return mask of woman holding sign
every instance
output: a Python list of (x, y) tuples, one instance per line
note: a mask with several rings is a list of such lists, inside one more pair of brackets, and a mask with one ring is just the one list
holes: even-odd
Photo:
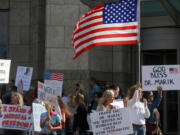
[(113, 102), (114, 98), (114, 94), (113, 90), (106, 90), (103, 94), (102, 98), (100, 99), (99, 104), (97, 108), (97, 111), (107, 111), (112, 109), (114, 107), (110, 104)]
[(128, 100), (127, 104), (129, 108), (130, 106), (130, 113), (133, 125), (134, 133), (134, 135), (146, 135), (146, 127), (145, 118), (149, 118), (150, 117), (150, 113), (148, 108), (147, 105), (147, 100), (145, 99), (144, 98), (142, 103), (140, 100), (142, 99), (142, 89), (140, 88), (140, 84), (138, 84), (133, 86), (129, 89), (128, 94)]
[(57, 132), (56, 131), (61, 129), (61, 124), (60, 119), (57, 113), (55, 112), (54, 111), (53, 106), (51, 105), (45, 104), (45, 109), (46, 107), (47, 112), (41, 114), (40, 119), (40, 126), (42, 130), (41, 131), (41, 135), (57, 135)]
[[(23, 106), (24, 104), (23, 100), (23, 96), (19, 93), (17, 92), (13, 92), (11, 96), (11, 104), (14, 105), (19, 106)], [(5, 135), (14, 135), (12, 134), (17, 135), (23, 135), (26, 133), (24, 131), (18, 130), (5, 130)]]

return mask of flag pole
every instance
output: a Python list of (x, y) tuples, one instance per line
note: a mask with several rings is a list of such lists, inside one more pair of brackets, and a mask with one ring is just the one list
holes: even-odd
[(138, 0), (138, 81), (141, 81), (141, 36), (140, 38), (141, 34), (141, 23), (140, 20), (141, 22), (140, 15), (141, 13), (140, 8), (141, 4), (141, 0)]

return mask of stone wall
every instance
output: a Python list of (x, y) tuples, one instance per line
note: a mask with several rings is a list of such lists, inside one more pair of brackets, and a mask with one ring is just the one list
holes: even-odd
[(73, 59), (73, 50), (71, 42), (72, 42), (72, 36), (73, 28), (76, 23), (83, 13), (87, 12), (89, 8), (81, 3), (80, 0), (47, 0), (46, 3), (46, 61), (45, 59), (46, 65), (46, 71), (53, 72), (60, 72), (64, 73), (65, 76), (64, 81), (64, 85), (63, 87), (66, 94), (73, 90), (75, 88), (75, 84), (79, 82), (83, 84), (87, 89), (88, 85), (87, 81), (89, 77), (88, 64), (89, 66), (88, 56), (88, 52), (85, 53), (81, 55), (78, 59), (74, 60)]
[(11, 79), (15, 79), (17, 67), (18, 65), (25, 66), (31, 66), (30, 59), (30, 36), (30, 0), (9, 0), (9, 8), (8, 6), (9, 14), (9, 37), (8, 54), (8, 58), (12, 60), (11, 69)]
[(100, 82), (104, 82), (111, 83), (113, 82), (120, 85), (124, 90), (131, 85), (131, 78), (130, 59), (131, 55), (130, 54), (130, 46), (118, 46), (114, 47), (110, 46), (104, 47), (96, 47), (81, 55), (76, 60), (72, 60), (73, 56), (73, 49), (71, 44), (72, 40), (72, 34), (74, 26), (82, 15), (83, 14), (90, 10), (90, 8), (84, 4), (79, 0), (47, 0), (46, 7), (46, 71), (53, 72), (64, 72), (65, 76), (64, 88), (66, 93), (68, 93), (74, 89), (75, 83), (79, 82), (83, 84), (86, 89), (89, 89), (88, 84), (88, 79), (92, 76), (97, 78)]
[(42, 80), (44, 79), (45, 59), (45, 0), (31, 0), (30, 9), (30, 44), (30, 55), (31, 59), (30, 60), (34, 69), (34, 79), (38, 79)]
[(44, 73), (44, 60), (45, 38), (45, 1), (43, 0), (0, 0), (0, 9), (2, 9), (8, 12), (9, 18), (8, 23), (9, 21), (8, 27), (9, 31), (8, 32), (8, 51), (7, 58), (12, 60), (10, 76), (10, 80), (11, 79), (15, 80), (17, 66), (30, 66), (34, 68), (33, 79), (33, 80), (42, 79), (43, 79)]

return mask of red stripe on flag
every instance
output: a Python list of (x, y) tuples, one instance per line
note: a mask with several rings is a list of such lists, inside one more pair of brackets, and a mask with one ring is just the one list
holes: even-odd
[(50, 80), (52, 80), (63, 81), (64, 74), (60, 73), (51, 73), (50, 76)]
[(104, 7), (104, 4), (100, 4), (102, 5), (99, 5), (92, 9), (94, 10), (99, 9)]
[(99, 22), (93, 23), (84, 27), (77, 30), (74, 34), (74, 35), (78, 33), (84, 31), (82, 30), (88, 29), (95, 26), (103, 24), (102, 20), (101, 22)]
[(105, 42), (98, 43), (92, 44), (84, 48), (80, 51), (77, 53), (76, 54), (73, 59), (75, 59), (84, 52), (96, 46), (107, 46), (111, 45), (109, 46), (116, 45), (134, 45), (138, 44), (138, 41), (136, 40), (132, 40), (134, 41), (119, 41)]
[(89, 35), (92, 34), (105, 31), (121, 30), (135, 29), (137, 29), (137, 26), (125, 26), (121, 27), (114, 27), (102, 28), (96, 29), (81, 35), (77, 37), (72, 41), (75, 42), (80, 39)]
[(102, 15), (97, 15), (99, 16), (94, 16), (85, 20), (85, 21), (80, 22), (80, 26), (81, 25), (88, 22), (93, 20), (102, 18), (104, 16)]
[(98, 9), (96, 10), (92, 10), (92, 11), (85, 14), (84, 15), (80, 20), (81, 21), (85, 19), (87, 17), (96, 13), (101, 12), (104, 10), (102, 9)]
[(115, 38), (126, 37), (130, 37), (137, 36), (137, 33), (131, 33), (129, 34), (111, 34), (105, 35), (95, 36), (86, 40), (83, 41), (79, 43), (75, 46), (75, 50), (76, 49), (82, 45), (93, 40), (101, 39), (106, 38)]

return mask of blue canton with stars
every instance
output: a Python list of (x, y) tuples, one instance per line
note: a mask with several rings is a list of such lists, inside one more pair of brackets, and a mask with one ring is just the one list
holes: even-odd
[(51, 76), (50, 78), (50, 73), (46, 73), (45, 76), (45, 80), (50, 80)]
[(121, 23), (136, 22), (137, 20), (137, 0), (119, 0), (119, 1), (111, 3), (105, 4), (103, 11), (103, 23), (106, 24), (117, 23)]

